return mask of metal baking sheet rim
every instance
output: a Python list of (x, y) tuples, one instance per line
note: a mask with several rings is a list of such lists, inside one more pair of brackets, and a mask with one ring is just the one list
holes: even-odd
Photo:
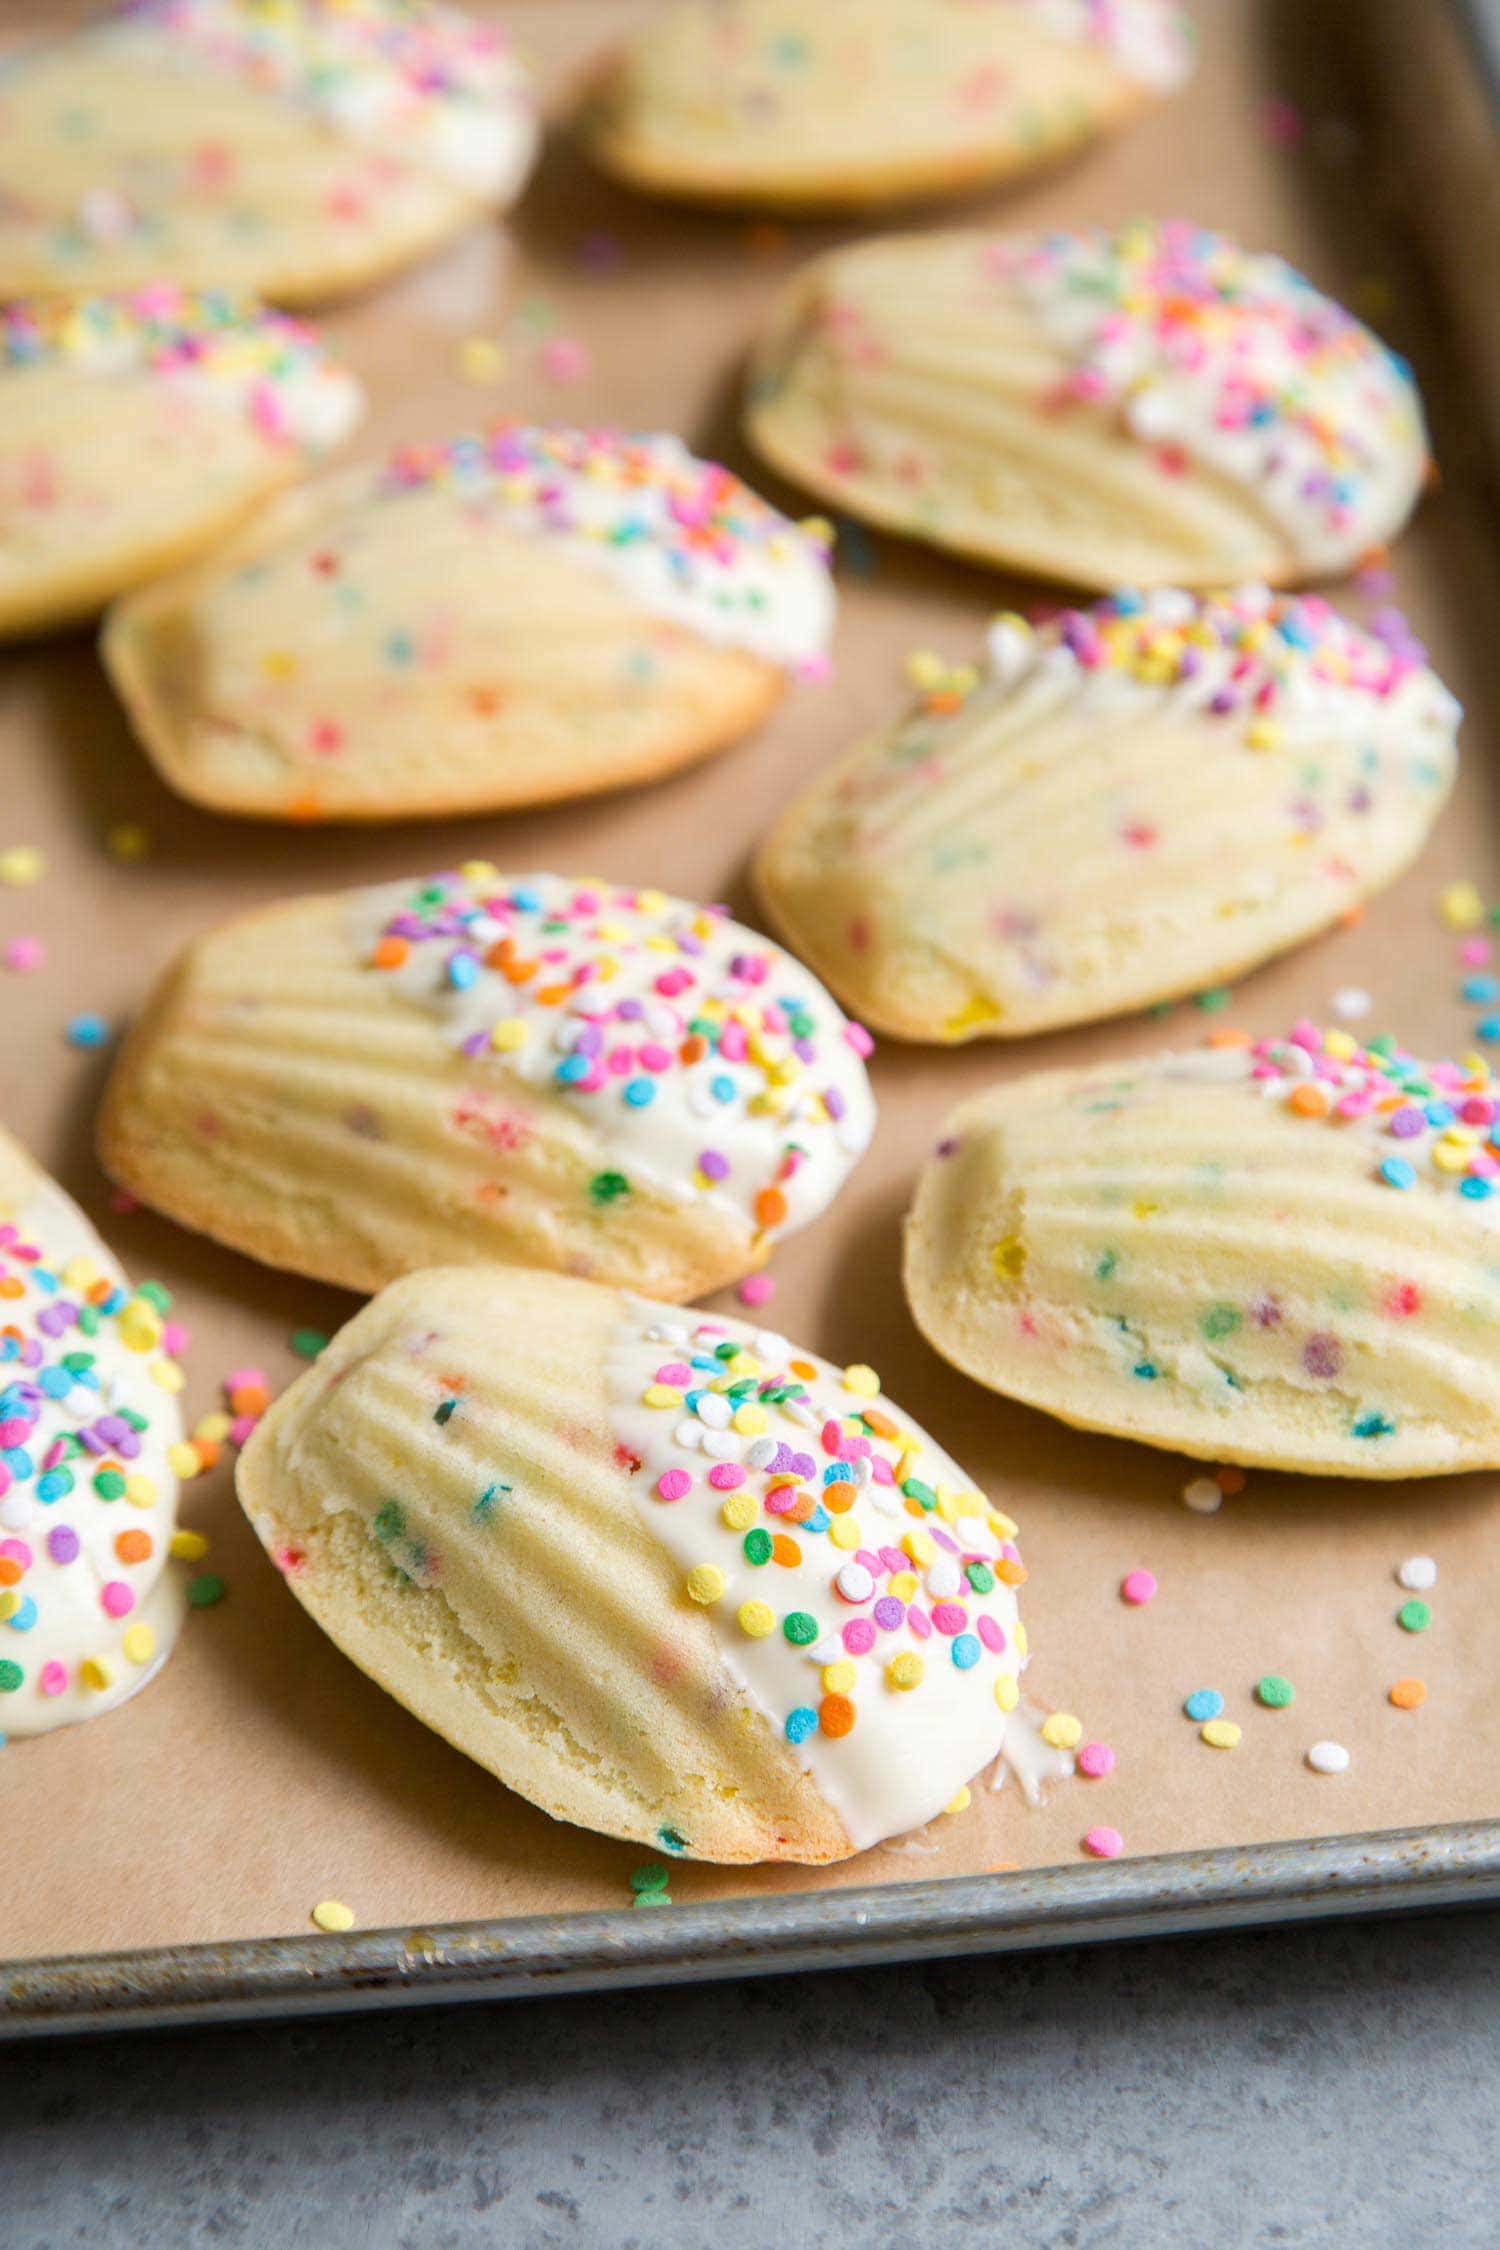
[(1137, 1860), (661, 1909), (536, 1917), (31, 1960), (0, 1965), (0, 2038), (325, 2014), (464, 2000), (495, 2000), (1012, 1951), (1356, 1914), (1483, 1904), (1500, 1897), (1500, 1819), (1478, 1823), (1200, 1851)]

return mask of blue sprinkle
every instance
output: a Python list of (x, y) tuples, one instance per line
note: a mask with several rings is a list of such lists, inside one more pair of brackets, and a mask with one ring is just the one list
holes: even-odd
[(802, 1525), (802, 1529), (813, 1534), (827, 1532), (831, 1519), (827, 1511), (819, 1505)]
[(59, 1467), (45, 1473), (36, 1481), (36, 1497), (45, 1504), (50, 1504), (68, 1495), (74, 1488), (73, 1476), (64, 1468)]
[(1370, 1412), (1360, 1417), (1353, 1425), (1353, 1436), (1363, 1439), (1372, 1439), (1394, 1434), (1395, 1423), (1378, 1412)]
[(842, 1461), (837, 1461), (828, 1465), (822, 1472), (822, 1481), (825, 1486), (835, 1483), (854, 1481), (854, 1473), (851, 1463)]
[(1380, 1167), (1380, 1177), (1389, 1186), (1399, 1189), (1409, 1189), (1415, 1184), (1416, 1174), (1413, 1166), (1406, 1159), (1392, 1156), (1384, 1160)]
[(1461, 1181), (1459, 1191), (1462, 1196), (1468, 1199), (1478, 1201), (1488, 1199), (1493, 1192), (1493, 1184), (1489, 1179), (1470, 1174)]
[(624, 1101), (633, 1108), (645, 1108), (655, 1099), (656, 1085), (650, 1078), (636, 1077), (628, 1080), (624, 1088)]
[(1500, 979), (1488, 974), (1478, 974), (1465, 979), (1460, 987), (1462, 999), (1470, 1004), (1483, 1006), (1500, 1000)]
[(38, 1615), (37, 1608), (34, 1600), (29, 1596), (23, 1599), (21, 1605), (8, 1621), (11, 1628), (16, 1631), (29, 1631), (36, 1625)]
[(557, 1082), (564, 1084), (572, 1084), (588, 1076), (590, 1068), (590, 1059), (584, 1055), (575, 1053), (566, 1057), (557, 1067), (554, 1075)]
[(480, 972), (478, 962), (472, 954), (459, 952), (451, 956), (447, 965), (447, 982), (454, 988), (461, 991), (469, 989), (476, 983)]
[(1224, 1696), (1213, 1688), (1204, 1688), (1192, 1692), (1186, 1697), (1183, 1707), (1185, 1714), (1195, 1722), (1201, 1723), (1210, 1721), (1220, 1716), (1225, 1706)]
[(0, 1460), (16, 1480), (24, 1482), (35, 1474), (35, 1464), (30, 1453), (20, 1446), (0, 1450)]
[(800, 1744), (816, 1731), (818, 1724), (818, 1716), (815, 1710), (806, 1706), (795, 1708), (785, 1720), (785, 1734), (793, 1744)]
[(736, 1097), (736, 1088), (734, 1080), (729, 1075), (717, 1075), (711, 1080), (709, 1090), (715, 1100), (721, 1103), (731, 1103)]
[(539, 911), (544, 904), (543, 894), (539, 890), (523, 885), (515, 886), (510, 895), (511, 905), (522, 911)]
[(1454, 1122), (1455, 1112), (1449, 1104), (1440, 1100), (1435, 1100), (1425, 1104), (1424, 1113), (1428, 1123), (1435, 1128), (1445, 1127)]
[(72, 1379), (67, 1369), (60, 1366), (49, 1366), (42, 1370), (37, 1379), (39, 1389), (48, 1397), (55, 1399), (65, 1398), (72, 1386)]
[(1500, 1016), (1491, 1015), (1481, 1019), (1475, 1026), (1475, 1036), (1486, 1043), (1500, 1043)]
[(65, 1039), (70, 1046), (84, 1050), (96, 1049), (106, 1044), (111, 1036), (110, 1028), (104, 1017), (86, 1010), (72, 1017), (65, 1026)]
[(977, 1636), (965, 1632), (955, 1637), (951, 1645), (951, 1656), (954, 1665), (961, 1670), (967, 1670), (978, 1662), (981, 1652), (981, 1645)]

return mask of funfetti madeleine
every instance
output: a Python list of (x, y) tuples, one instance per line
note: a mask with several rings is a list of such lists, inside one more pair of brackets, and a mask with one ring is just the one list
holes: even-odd
[(1350, 1033), (1300, 1023), (1287, 1038), (1015, 1079), (955, 1112), (920, 1180), (906, 1231), (906, 1288), (918, 1325), (943, 1356), (985, 1384), (1076, 1424), (1219, 1461), (1366, 1478), (1412, 1477), (1500, 1466), (1499, 1104), (1483, 1061), (1423, 1064), (1383, 1038), (1363, 1049)]
[(134, 1288), (78, 1207), (9, 1135), (0, 1129), (0, 1733), (21, 1738), (109, 1712), (143, 1687), (167, 1660), (187, 1610), (187, 1575), (173, 1554), (183, 1430), (176, 1397), (183, 1376), (172, 1358), (166, 1298), (155, 1284)]
[(556, 1276), (473, 1267), (415, 1273), (367, 1305), (261, 1422), (238, 1466), (241, 1503), (295, 1596), (349, 1657), (428, 1725), (552, 1815), (666, 1851), (716, 1861), (832, 1862), (928, 1821), (1001, 1752), (1027, 1651), (1014, 1591), (1024, 1577), (1013, 1524), (894, 1403), (867, 1366), (838, 1370), (772, 1333)]
[(505, 424), (477, 437), (402, 451), (384, 464), (331, 477), (268, 508), (230, 545), (115, 608), (103, 634), (103, 658), (149, 752), (174, 789), (217, 810), (268, 818), (378, 820), (545, 803), (657, 777), (723, 748), (759, 724), (783, 696), (790, 676), (824, 669), (834, 609), (826, 527), (797, 528), (722, 467), (695, 459), (676, 438)]
[(131, 289), (166, 278), (192, 287), (248, 289), (280, 303), (310, 304), (362, 287), (429, 251), (484, 213), (505, 209), (529, 172), (538, 137), (530, 84), (499, 28), (429, 0), (123, 0), (70, 35), (12, 57), (4, 74), (0, 130), (0, 297), (34, 292)]
[(970, 231), (889, 237), (831, 252), (794, 275), (772, 310), (750, 371), (746, 429), (760, 453), (785, 474), (850, 514), (999, 566), (1101, 590), (1127, 585), (1218, 586), (1253, 578), (1279, 584), (1345, 571), (1404, 525), (1427, 473), (1427, 440), (1411, 371), (1365, 327), (1281, 260), (1184, 221), (1139, 222), (1117, 231), (1009, 235)]
[(1020, 1036), (1146, 1006), (1223, 983), (1333, 923), (1395, 876), (1421, 849), (1455, 777), (1458, 707), (1395, 612), (1365, 632), (1322, 601), (1250, 587), (1201, 598), (1174, 591), (1115, 596), (1087, 611), (1066, 611), (1034, 629), (1014, 615), (995, 622), (983, 668), (918, 664), (927, 685), (913, 714), (818, 776), (786, 807), (758, 854), (757, 884), (770, 915), (790, 943), (874, 1029), (931, 1042)]
[(648, 17), (592, 77), (580, 120), (586, 143), (601, 166), (645, 191), (709, 204), (771, 208), (794, 214), (866, 209), (965, 191), (1042, 165), (1179, 87), (1191, 70), (1192, 51), (1183, 12), (1168, 0), (947, 0), (679, 0)]
[(119, 1058), (100, 1117), (100, 1149), (111, 1174), (160, 1210), (270, 1263), (364, 1290), (430, 1263), (503, 1260), (609, 1281), (667, 1299), (700, 1295), (761, 1265), (780, 1236), (811, 1221), (832, 1199), (872, 1134), (875, 1109), (863, 1060), (871, 1042), (798, 962), (724, 913), (653, 892), (545, 875), (515, 878), (476, 862), (458, 872), (284, 904), (246, 916), (193, 943), (163, 978)]
[(361, 389), (303, 326), (247, 300), (156, 284), (129, 294), (0, 302), (0, 638), (59, 627), (97, 613), (112, 598), (163, 570), (173, 569), (238, 526), (244, 516), (346, 437), (363, 411)]

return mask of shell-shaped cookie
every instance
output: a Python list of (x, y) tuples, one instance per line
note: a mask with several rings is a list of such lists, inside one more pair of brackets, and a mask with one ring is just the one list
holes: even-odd
[(119, 606), (105, 627), (104, 659), (154, 760), (180, 793), (218, 809), (267, 818), (383, 819), (549, 802), (655, 777), (720, 749), (755, 726), (783, 695), (789, 673), (823, 670), (834, 607), (824, 527), (797, 528), (722, 467), (697, 460), (674, 438), (500, 424), (483, 437), (403, 451), (382, 467), (333, 476), (272, 504), (229, 545)]
[(236, 527), (243, 516), (346, 436), (363, 411), (360, 387), (300, 324), (247, 301), (157, 284), (130, 294), (0, 303), (0, 637), (52, 627), (95, 613), (122, 591), (178, 564)]
[(527, 177), (538, 139), (529, 79), (498, 29), (433, 0), (123, 0), (72, 36), (20, 56), (6, 71), (0, 123), (0, 294), (132, 288), (165, 277), (190, 286), (247, 288), (283, 303), (309, 303), (357, 288), (427, 252), (484, 210), (505, 208)]
[(653, 16), (613, 54), (590, 88), (582, 122), (592, 152), (605, 167), (643, 189), (689, 200), (817, 212), (955, 193), (1042, 164), (1178, 86), (1189, 72), (1192, 54), (1182, 13), (1170, 0), (1020, 0), (824, 0), (680, 0)]
[(101, 1113), (100, 1146), (111, 1174), (170, 1215), (272, 1263), (365, 1290), (433, 1262), (499, 1259), (606, 1280), (666, 1298), (698, 1295), (762, 1264), (774, 1242), (824, 1209), (871, 1137), (875, 1110), (862, 1058), (871, 1044), (800, 964), (723, 913), (653, 893), (543, 875), (512, 878), (474, 862), (458, 873), (284, 904), (249, 915), (192, 944), (162, 981), (120, 1058)]
[(919, 1326), (944, 1357), (985, 1384), (1075, 1423), (1211, 1459), (1377, 1479), (1500, 1466), (1500, 1153), (1500, 1107), (1483, 1061), (1424, 1064), (1383, 1039), (1361, 1049), (1349, 1034), (1300, 1024), (1287, 1039), (1015, 1079), (956, 1111), (920, 1181), (906, 1230), (906, 1287)]
[(758, 888), (787, 941), (877, 1030), (935, 1042), (1021, 1035), (1124, 1011), (1223, 982), (1315, 933), (1390, 880), (1419, 850), (1453, 782), (1459, 710), (1394, 612), (1363, 632), (1321, 601), (1248, 588), (1224, 596), (1122, 595), (1033, 629), (1012, 616), (991, 629), (988, 669), (948, 673), (933, 658), (917, 712), (824, 773), (787, 807), (758, 855)]
[(170, 1456), (182, 1439), (167, 1301), (155, 1284), (135, 1289), (78, 1208), (9, 1136), (0, 1131), (0, 1733), (34, 1735), (108, 1711), (143, 1687), (169, 1656), (187, 1606), (181, 1572), (171, 1561), (179, 1482)]
[(796, 274), (773, 311), (753, 364), (746, 428), (762, 454), (790, 477), (870, 521), (1003, 566), (1102, 590), (1123, 585), (1215, 586), (1252, 578), (1281, 584), (1346, 569), (1405, 523), (1425, 476), (1428, 444), (1411, 371), (1348, 313), (1275, 256), (1249, 253), (1225, 237), (1181, 221), (1078, 233), (1008, 236), (961, 232), (887, 238), (831, 253)]
[(1027, 1648), (1014, 1593), (1024, 1576), (1012, 1522), (891, 1402), (867, 1366), (839, 1371), (773, 1334), (559, 1277), (471, 1267), (412, 1274), (364, 1308), (259, 1426), (239, 1462), (239, 1496), (265, 1547), (300, 1601), (350, 1658), (436, 1731), (554, 1816), (673, 1852), (717, 1861), (835, 1861), (931, 1819), (1001, 1750)]

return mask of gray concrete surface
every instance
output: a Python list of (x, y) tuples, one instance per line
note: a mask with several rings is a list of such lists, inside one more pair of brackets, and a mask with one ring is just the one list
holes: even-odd
[(492, 2245), (708, 2250), (993, 2242), (1017, 2250), (1295, 2246), (1295, 2250), (1463, 2250), (1500, 2241), (1496, 2114), (1500, 2101), (1500, 1912), (1318, 1928), (691, 1990), (0, 2051), (0, 2242), (6, 2250), (194, 2250), (200, 2245), (299, 2250), (475, 2250)]

